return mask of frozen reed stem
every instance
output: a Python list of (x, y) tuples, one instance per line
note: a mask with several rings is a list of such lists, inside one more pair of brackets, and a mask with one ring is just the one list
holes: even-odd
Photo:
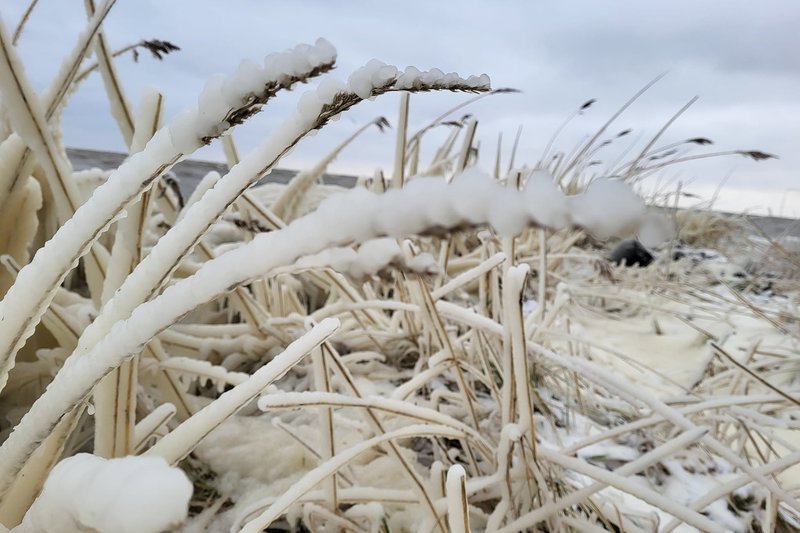
[[(100, 29), (95, 37), (94, 48), (95, 55), (97, 59), (100, 72), (109, 100), (112, 115), (117, 123), (126, 145), (130, 147), (133, 140), (135, 126), (133, 112), (117, 74), (104, 32)], [(85, 9), (89, 18), (95, 14), (96, 8), (94, 0), (84, 0)]]
[[(321, 460), (327, 460), (336, 455), (333, 413), (333, 409), (328, 406), (319, 406), (319, 429), (321, 448)], [(314, 384), (317, 390), (326, 393), (332, 392), (329, 371), (324, 352), (321, 348), (315, 348), (311, 353), (314, 377)], [(337, 475), (333, 474), (324, 484), (325, 502), (329, 510), (336, 512), (340, 509), (337, 493)]]
[(218, 399), (199, 411), (160, 440), (147, 451), (145, 455), (164, 457), (169, 464), (175, 464), (191, 452), (206, 435), (260, 394), (270, 384), (281, 377), (299, 361), (334, 333), (339, 326), (339, 321), (335, 319), (325, 319), (300, 338), (288, 346), (284, 351), (258, 370), (245, 382), (222, 394)]
[(452, 465), (448, 471), (446, 485), (446, 491), (448, 518), (448, 523), (451, 533), (470, 533), (469, 508), (466, 487), (466, 473), (464, 469), (461, 465)]
[[(131, 454), (135, 447), (134, 434), (139, 355), (117, 368), (99, 384), (95, 391), (95, 442), (94, 453), (103, 457), (121, 457)], [(114, 243), (109, 261), (101, 298), (103, 305), (109, 300), (135, 266), (141, 261), (145, 227), (149, 214), (150, 191), (146, 191), (139, 199), (130, 206), (128, 215), (117, 222)], [(129, 141), (131, 153), (139, 153), (159, 128), (163, 111), (163, 95), (154, 91), (147, 91), (143, 94), (138, 115)], [(123, 125), (130, 111), (120, 88), (115, 93), (117, 105), (125, 110), (118, 119)], [(118, 80), (109, 59), (108, 74), (111, 79), (108, 83), (117, 88)], [(100, 33), (95, 48), (98, 55), (104, 53), (105, 39)], [(86, 0), (87, 9), (94, 10), (93, 0)]]

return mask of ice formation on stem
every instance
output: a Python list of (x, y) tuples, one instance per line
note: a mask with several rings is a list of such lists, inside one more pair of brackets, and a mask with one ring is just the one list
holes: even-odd
[(466, 473), (462, 465), (456, 464), (448, 469), (446, 484), (446, 491), (448, 514), (448, 522), (451, 533), (468, 533), (471, 531), (469, 523), (469, 508), (467, 499), (466, 480)]

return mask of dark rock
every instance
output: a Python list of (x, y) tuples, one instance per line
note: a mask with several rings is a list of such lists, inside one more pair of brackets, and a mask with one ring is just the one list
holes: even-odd
[(637, 240), (625, 240), (618, 244), (611, 254), (610, 261), (618, 265), (625, 263), (628, 266), (634, 266), (645, 267), (653, 262), (654, 256)]

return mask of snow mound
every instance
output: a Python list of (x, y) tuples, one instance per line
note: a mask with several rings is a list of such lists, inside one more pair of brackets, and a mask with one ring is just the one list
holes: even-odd
[(157, 533), (173, 527), (186, 519), (193, 486), (181, 469), (171, 467), (161, 457), (127, 457), (115, 459), (106, 459), (90, 454), (79, 454), (62, 461), (53, 469), (44, 486), (42, 493), (28, 512), (23, 523), (31, 531), (67, 533), (93, 530), (102, 533)]

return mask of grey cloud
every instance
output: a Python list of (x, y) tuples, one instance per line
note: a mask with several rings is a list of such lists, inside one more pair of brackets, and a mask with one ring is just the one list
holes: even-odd
[[(632, 128), (644, 138), (655, 133), (668, 117), (696, 93), (701, 100), (675, 124), (663, 141), (701, 135), (715, 139), (718, 148), (755, 148), (780, 154), (782, 159), (758, 164), (729, 158), (676, 169), (671, 175), (696, 177), (699, 183), (715, 183), (734, 168), (731, 185), (754, 184), (776, 190), (792, 186), (797, 179), (800, 108), (796, 96), (800, 91), (800, 36), (794, 26), (800, 18), (800, 4), (789, 0), (758, 2), (712, 0), (700, 3), (684, 0), (662, 3), (622, 0), (611, 2), (577, 1), (430, 2), (415, 0), (401, 2), (247, 1), (178, 0), (117, 3), (106, 25), (111, 46), (121, 46), (144, 37), (170, 39), (183, 49), (161, 63), (143, 56), (137, 65), (128, 58), (119, 59), (119, 70), (134, 105), (144, 86), (155, 85), (165, 92), (168, 116), (191, 104), (211, 73), (232, 71), (243, 57), (259, 60), (267, 53), (325, 36), (339, 48), (339, 78), (375, 56), (390, 63), (490, 74), (495, 85), (522, 88), (524, 94), (490, 97), (468, 109), (480, 119), (479, 140), (490, 167), (498, 132), (503, 132), (507, 150), (518, 124), (525, 124), (519, 158), (534, 161), (557, 126), (582, 102), (595, 97), (599, 102), (565, 131), (558, 145), (566, 151), (601, 124), (615, 109), (648, 80), (663, 71), (669, 74), (618, 121), (611, 131)], [(81, 8), (65, 2), (42, 2), (20, 44), (37, 88), (45, 87), (86, 18)], [(94, 79), (76, 93), (65, 116), (66, 142), (101, 149), (122, 149), (122, 143), (109, 117), (101, 85)], [(314, 138), (308, 139), (282, 163), (288, 166), (308, 166), (334, 145), (340, 136), (380, 114), (395, 119), (397, 98), (390, 96), (359, 106)], [(334, 170), (368, 172), (378, 166), (391, 167), (394, 133), (369, 132), (334, 164)], [(235, 135), (244, 152), (256, 144), (292, 110), (297, 94), (281, 97)], [(412, 98), (411, 127), (421, 126), (444, 109), (465, 99), (464, 95), (418, 95)], [(25, 3), (20, 1), (1, 10), (6, 25), (15, 22)], [(200, 153), (202, 157), (220, 157), (220, 149), (213, 147)], [(443, 132), (431, 134), (431, 145)]]

